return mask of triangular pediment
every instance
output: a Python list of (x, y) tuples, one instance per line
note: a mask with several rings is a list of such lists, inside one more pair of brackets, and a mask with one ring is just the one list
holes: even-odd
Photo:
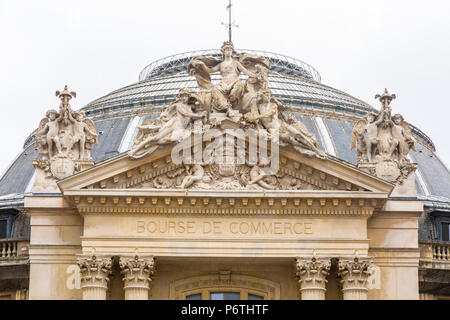
[[(354, 166), (341, 160), (330, 157), (324, 159), (306, 156), (290, 148), (280, 148), (279, 169), (276, 175), (264, 177), (261, 182), (257, 181), (254, 166), (244, 165), (204, 165), (199, 173), (193, 166), (186, 166), (182, 164), (174, 164), (171, 159), (171, 146), (160, 147), (154, 154), (133, 161), (126, 153), (96, 164), (95, 166), (58, 182), (58, 185), (63, 193), (76, 190), (151, 190), (155, 191), (160, 190), (194, 190), (265, 191), (328, 191), (351, 192), (373, 192), (389, 194), (393, 190), (393, 185), (358, 169)], [(195, 175), (194, 179), (186, 178)]]

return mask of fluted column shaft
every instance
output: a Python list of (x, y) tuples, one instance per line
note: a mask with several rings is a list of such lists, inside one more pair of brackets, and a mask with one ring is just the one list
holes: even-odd
[(121, 257), (119, 262), (124, 283), (125, 296), (125, 300), (148, 300), (149, 295), (149, 291), (151, 288), (152, 277), (154, 273), (154, 257), (150, 256), (144, 257), (140, 257), (136, 255), (134, 258), (126, 257)]
[(111, 273), (111, 263), (112, 265), (111, 257), (98, 257), (94, 255), (92, 256), (83, 256), (78, 258), (78, 262), (80, 269), (81, 282), (82, 296), (83, 300), (106, 300), (106, 293), (108, 288), (109, 276)]
[(311, 258), (298, 258), (296, 261), (297, 275), (299, 278), (301, 297), (302, 300), (325, 300), (326, 286), (327, 281), (326, 279), (329, 274), (329, 272), (331, 265), (331, 258), (319, 258), (313, 257)]
[(353, 258), (341, 258), (339, 261), (339, 269), (338, 274), (341, 278), (341, 280), (343, 295), (344, 300), (367, 300), (367, 296), (368, 290), (367, 286), (370, 273), (369, 268), (372, 263), (372, 258), (367, 257), (365, 258), (360, 258), (357, 257)]

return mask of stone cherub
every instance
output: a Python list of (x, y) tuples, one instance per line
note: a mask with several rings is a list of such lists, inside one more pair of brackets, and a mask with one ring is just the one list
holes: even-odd
[(378, 131), (378, 127), (383, 120), (384, 116), (384, 113), (381, 113), (378, 117), (370, 113), (368, 113), (365, 120), (358, 121), (353, 130), (350, 147), (353, 150), (356, 146), (358, 158), (362, 158), (370, 163), (373, 162), (376, 149), (379, 144)]
[(264, 168), (269, 166), (270, 164), (269, 160), (261, 160), (259, 164), (254, 164), (251, 169), (249, 174), (250, 176), (250, 181), (247, 183), (250, 185), (256, 184), (265, 189), (273, 190), (277, 188), (277, 186), (269, 183), (265, 179), (269, 177), (273, 177), (273, 176), (266, 173), (263, 169)]
[(190, 166), (186, 165), (185, 167), (187, 175), (184, 178), (182, 182), (178, 187), (184, 189), (189, 187), (195, 183), (201, 181), (204, 177), (205, 173), (202, 164), (194, 164)]
[[(376, 170), (385, 172), (384, 176), (391, 174), (382, 168), (388, 168), (389, 163), (398, 162), (398, 170), (409, 170), (413, 167), (408, 167), (409, 160), (406, 157), (411, 148), (414, 150), (414, 144), (415, 140), (412, 135), (412, 131), (408, 123), (404, 121), (403, 117), (399, 114), (391, 116), (392, 109), (390, 105), (391, 101), (396, 98), (395, 94), (391, 94), (385, 89), (384, 94), (375, 96), (381, 103), (381, 109), (378, 115), (368, 114), (365, 120), (361, 120), (356, 123), (353, 129), (350, 148), (352, 149), (356, 147), (357, 151), (358, 165), (363, 165), (366, 167), (372, 165), (372, 168), (383, 163), (384, 167), (378, 166)], [(391, 175), (398, 177), (398, 173)], [(390, 166), (395, 167), (395, 165)]]
[(88, 138), (93, 144), (97, 143), (97, 139), (98, 135), (96, 131), (94, 123), (89, 119), (85, 117), (85, 114), (82, 110), (77, 112), (72, 112), (68, 114), (69, 121), (72, 123), (72, 133), (73, 137), (72, 140), (74, 145), (78, 143), (79, 147), (79, 156), (78, 156), (80, 160), (87, 160), (88, 158), (85, 153), (86, 141), (86, 133)]
[(33, 192), (59, 192), (55, 181), (69, 176), (76, 172), (86, 169), (94, 164), (90, 155), (93, 145), (97, 143), (97, 133), (94, 123), (90, 119), (86, 117), (83, 111), (74, 112), (71, 108), (70, 104), (70, 100), (76, 96), (76, 92), (69, 92), (66, 85), (63, 91), (56, 91), (56, 95), (61, 99), (59, 111), (53, 110), (47, 111), (45, 118), (41, 120), (34, 137), (39, 145), (39, 153), (44, 158), (32, 161), (36, 169), (36, 177), (33, 189)]
[[(61, 154), (62, 150), (59, 134), (60, 124), (59, 125), (60, 115), (57, 111), (52, 109), (46, 112), (46, 118), (43, 118), (40, 123), (37, 131), (34, 135), (36, 139), (39, 143), (41, 147), (40, 150), (40, 154), (48, 157), (48, 159), (52, 159), (55, 155), (53, 151), (53, 144), (57, 150), (57, 154)], [(44, 147), (47, 146), (47, 148)]]
[(169, 105), (161, 117), (166, 121), (158, 128), (157, 134), (145, 134), (145, 131), (154, 131), (156, 126), (149, 124), (139, 126), (139, 137), (135, 140), (136, 144), (129, 152), (129, 157), (136, 159), (144, 156), (153, 152), (158, 145), (181, 141), (191, 133), (189, 127), (195, 119), (202, 119), (207, 115), (206, 111), (197, 112), (195, 103), (192, 103), (191, 98), (196, 94), (182, 89), (173, 103)]
[(403, 116), (399, 114), (395, 114), (392, 118), (392, 137), (394, 141), (392, 153), (396, 152), (399, 162), (406, 161), (406, 157), (410, 150), (411, 149), (415, 151), (414, 143), (415, 141), (414, 137), (412, 136), (412, 132), (409, 124), (405, 122)]

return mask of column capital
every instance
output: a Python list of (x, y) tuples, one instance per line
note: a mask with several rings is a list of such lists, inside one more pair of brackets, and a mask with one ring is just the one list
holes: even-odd
[(155, 272), (155, 258), (152, 256), (139, 256), (137, 255), (133, 257), (127, 257), (121, 256), (119, 262), (121, 272), (124, 276), (123, 280), (124, 282), (124, 289), (131, 288), (137, 288), (149, 290), (152, 281), (152, 277)]
[(99, 257), (95, 255), (89, 256), (79, 256), (77, 260), (80, 268), (81, 284), (81, 288), (94, 287), (107, 289), (109, 280), (109, 276), (112, 272), (111, 268), (112, 266), (112, 261), (110, 256), (105, 256)]
[(331, 259), (324, 257), (307, 257), (303, 258), (296, 258), (296, 274), (299, 279), (300, 287), (300, 291), (302, 295), (302, 300), (309, 299), (324, 299), (326, 290), (327, 277), (329, 273), (331, 266)]
[(338, 274), (341, 278), (341, 282), (343, 291), (352, 291), (357, 290), (355, 291), (368, 292), (367, 283), (368, 278), (370, 275), (370, 267), (373, 262), (373, 257), (352, 257), (350, 258), (340, 258), (338, 265)]

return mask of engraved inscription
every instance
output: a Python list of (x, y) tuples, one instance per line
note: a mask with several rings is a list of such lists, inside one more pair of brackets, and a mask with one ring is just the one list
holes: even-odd
[(175, 235), (204, 234), (203, 235), (282, 235), (313, 235), (313, 223), (306, 221), (302, 222), (280, 221), (243, 221), (239, 222), (233, 221), (206, 221), (184, 220), (180, 221), (170, 220), (153, 220), (149, 221), (141, 220), (137, 220), (137, 234), (152, 234)]

